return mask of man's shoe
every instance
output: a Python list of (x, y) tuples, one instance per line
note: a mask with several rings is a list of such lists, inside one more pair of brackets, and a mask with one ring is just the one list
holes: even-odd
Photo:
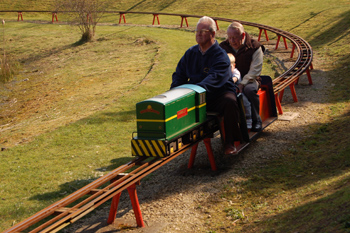
[(225, 155), (236, 155), (238, 154), (237, 150), (235, 146), (231, 144), (227, 144), (225, 147)]
[(251, 131), (256, 132), (260, 132), (262, 129), (262, 124), (259, 122), (258, 122), (254, 124), (251, 130)]

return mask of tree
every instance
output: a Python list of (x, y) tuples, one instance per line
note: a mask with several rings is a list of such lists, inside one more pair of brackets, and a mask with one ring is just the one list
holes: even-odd
[(73, 25), (77, 25), (82, 33), (81, 41), (86, 42), (90, 41), (94, 38), (95, 34), (96, 26), (99, 21), (103, 15), (105, 10), (108, 9), (109, 4), (111, 0), (58, 0), (56, 10), (61, 11), (67, 13), (70, 17), (70, 21)]

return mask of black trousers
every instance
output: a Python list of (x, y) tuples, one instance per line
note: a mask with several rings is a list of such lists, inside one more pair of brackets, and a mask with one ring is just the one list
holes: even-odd
[(225, 144), (232, 144), (236, 141), (242, 141), (242, 135), (239, 126), (239, 109), (235, 93), (231, 92), (224, 93), (216, 99), (207, 102), (207, 111), (212, 112), (217, 112), (224, 117), (225, 142)]
[(243, 92), (244, 94), (248, 99), (251, 104), (251, 111), (253, 124), (259, 122), (261, 123), (261, 118), (259, 114), (260, 102), (258, 94), (257, 95), (258, 89), (259, 87), (257, 82), (255, 80), (254, 82), (246, 84), (244, 87)]

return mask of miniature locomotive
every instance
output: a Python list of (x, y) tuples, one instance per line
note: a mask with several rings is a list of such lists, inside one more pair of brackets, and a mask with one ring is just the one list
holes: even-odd
[(204, 130), (208, 128), (208, 124), (202, 124), (208, 122), (206, 110), (206, 90), (199, 86), (191, 84), (185, 84), (149, 99), (140, 102), (136, 104), (137, 124), (137, 137), (134, 137), (131, 142), (133, 156), (142, 156), (163, 157), (168, 155), (181, 149), (184, 144), (197, 139), (204, 134)]
[[(211, 136), (215, 132), (222, 129), (220, 120), (217, 114), (211, 114), (206, 112), (206, 91), (202, 87), (191, 84), (185, 84), (170, 90), (164, 93), (140, 102), (136, 104), (137, 126), (137, 136), (131, 139), (132, 156), (163, 157), (168, 156), (180, 150), (185, 146)], [(268, 76), (261, 76), (262, 80), (262, 86), (258, 93), (260, 97), (260, 115), (262, 119), (264, 128), (277, 119), (276, 107), (271, 78)], [(243, 148), (248, 145), (250, 141), (258, 135), (258, 133), (254, 133), (247, 130), (242, 100), (239, 94), (238, 96), (240, 111), (240, 127), (244, 142), (239, 148)]]

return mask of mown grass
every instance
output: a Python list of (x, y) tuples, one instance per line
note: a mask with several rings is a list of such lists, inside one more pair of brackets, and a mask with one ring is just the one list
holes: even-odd
[[(13, 81), (0, 88), (1, 109), (0, 120), (0, 145), (9, 149), (0, 152), (0, 194), (1, 198), (0, 213), (0, 229), (3, 230), (90, 182), (110, 170), (130, 160), (130, 137), (135, 128), (135, 102), (151, 97), (168, 89), (177, 62), (187, 48), (194, 44), (194, 34), (185, 30), (165, 29), (153, 27), (117, 26), (98, 26), (96, 41), (80, 45), (75, 43), (81, 38), (76, 29), (66, 25), (46, 23), (51, 21), (51, 14), (24, 13), (24, 20), (41, 20), (42, 24), (17, 22), (17, 13), (0, 14), (6, 21), (6, 38), (9, 51), (20, 63), (22, 68)], [(140, 11), (156, 11), (224, 17), (266, 24), (297, 34), (307, 40), (313, 46), (317, 62), (330, 78), (329, 101), (332, 105), (325, 116), (325, 123), (309, 126), (315, 133), (304, 142), (297, 142), (291, 150), (280, 153), (285, 156), (270, 161), (266, 166), (244, 171), (241, 178), (230, 181), (222, 190), (222, 196), (233, 202), (234, 206), (223, 203), (211, 208), (218, 210), (206, 227), (211, 232), (321, 232), (347, 232), (349, 220), (349, 170), (350, 150), (348, 145), (349, 99), (350, 82), (347, 78), (349, 71), (349, 17), (350, 7), (348, 1), (268, 1), (252, 0), (248, 3), (239, 1), (204, 2), (198, 1), (119, 1), (110, 9)], [(19, 1), (4, 1), (0, 5), (1, 9), (51, 10), (52, 1), (26, 1), (26, 5)], [(126, 14), (127, 23), (151, 25), (153, 15), (138, 15)], [(181, 18), (160, 16), (161, 24), (179, 26)], [(102, 22), (116, 24), (120, 15), (106, 14)], [(197, 19), (188, 18), (191, 27), (195, 26)], [(64, 15), (58, 15), (60, 22), (66, 20)], [(273, 72), (269, 66), (264, 68), (267, 73)], [(223, 30), (227, 24), (219, 23)], [(255, 33), (258, 29), (248, 29)]]

